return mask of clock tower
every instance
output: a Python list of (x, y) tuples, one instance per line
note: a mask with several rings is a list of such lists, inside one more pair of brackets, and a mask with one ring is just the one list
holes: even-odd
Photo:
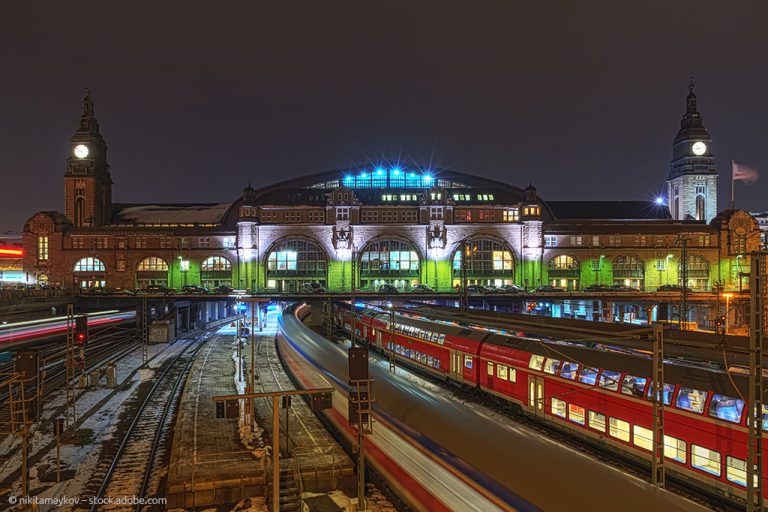
[(94, 114), (94, 109), (90, 90), (87, 89), (83, 104), (83, 111), (78, 128), (71, 140), (70, 155), (67, 160), (67, 168), (64, 176), (65, 194), (65, 215), (78, 227), (91, 227), (104, 225), (109, 222), (111, 211), (111, 190), (112, 182), (107, 161), (107, 146), (99, 130), (99, 126)]
[(668, 205), (672, 218), (676, 220), (699, 220), (709, 223), (717, 213), (717, 171), (714, 166), (714, 158), (711, 148), (711, 138), (704, 126), (697, 104), (697, 97), (694, 91), (694, 85), (691, 81), (687, 98), (686, 112), (681, 121), (681, 127), (673, 142), (673, 154), (670, 171), (667, 180), (667, 189)]

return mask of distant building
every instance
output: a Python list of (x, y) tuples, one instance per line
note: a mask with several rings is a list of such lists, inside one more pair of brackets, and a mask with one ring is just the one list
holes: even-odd
[(15, 235), (10, 233), (0, 234), (0, 288), (22, 284), (26, 284), (31, 281), (28, 275), (23, 268), (23, 240), (21, 235)]
[[(668, 181), (669, 207), (649, 201), (544, 201), (533, 186), (523, 188), (451, 170), (381, 164), (314, 174), (258, 189), (248, 186), (234, 203), (156, 204), (113, 204), (112, 183), (106, 144), (96, 120), (90, 95), (86, 96), (79, 126), (73, 137), (64, 180), (65, 212), (43, 211), (32, 216), (24, 226), (24, 269), (38, 281), (84, 288), (92, 287), (139, 288), (158, 283), (178, 288), (186, 284), (218, 285), (228, 284), (236, 288), (294, 292), (307, 282), (319, 282), (334, 292), (392, 284), (403, 291), (420, 282), (448, 292), (465, 276), (470, 283), (516, 284), (530, 288), (547, 283), (578, 291), (592, 284), (624, 284), (644, 290), (680, 282), (681, 238), (687, 238), (688, 285), (697, 290), (711, 290), (718, 284), (732, 290), (748, 286), (748, 253), (760, 246), (758, 223), (747, 212), (728, 210), (716, 214), (716, 179), (709, 135), (703, 127), (691, 85), (681, 129), (673, 143), (673, 159)], [(358, 272), (352, 283), (352, 257)]]

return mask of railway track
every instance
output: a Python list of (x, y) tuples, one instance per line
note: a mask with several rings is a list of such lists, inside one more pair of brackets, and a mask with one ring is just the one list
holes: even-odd
[(156, 493), (161, 476), (156, 469), (166, 456), (169, 440), (167, 434), (172, 425), (174, 415), (182, 387), (196, 355), (210, 337), (203, 336), (186, 347), (171, 361), (164, 368), (133, 415), (133, 419), (112, 458), (104, 460), (96, 467), (86, 494), (94, 496), (95, 500), (90, 510), (143, 510), (143, 504), (127, 504), (113, 503), (117, 500), (128, 497), (149, 497)]

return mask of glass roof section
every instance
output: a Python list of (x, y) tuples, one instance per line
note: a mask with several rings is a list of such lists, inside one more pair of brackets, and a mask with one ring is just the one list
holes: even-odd
[(344, 172), (340, 179), (330, 180), (311, 185), (305, 188), (322, 189), (335, 189), (342, 185), (354, 189), (399, 188), (427, 189), (437, 186), (441, 188), (474, 188), (462, 183), (435, 177), (430, 173), (411, 171), (397, 167), (390, 168), (379, 168), (367, 170), (350, 171)]

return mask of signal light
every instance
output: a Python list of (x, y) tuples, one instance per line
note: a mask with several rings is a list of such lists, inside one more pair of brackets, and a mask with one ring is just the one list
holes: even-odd
[(84, 345), (88, 340), (88, 331), (87, 316), (79, 316), (75, 318), (75, 342), (79, 345)]

